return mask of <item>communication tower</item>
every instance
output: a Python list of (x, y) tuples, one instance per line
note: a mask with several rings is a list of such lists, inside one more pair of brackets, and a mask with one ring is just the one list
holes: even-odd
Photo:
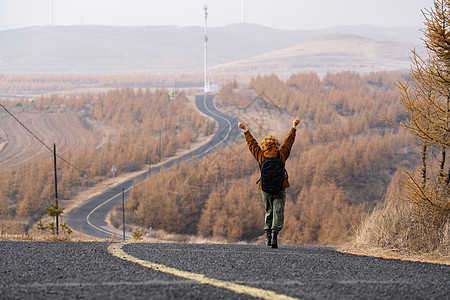
[(205, 3), (204, 8), (205, 19), (204, 34), (204, 92), (207, 93), (210, 91), (210, 84), (208, 79), (207, 68), (207, 45), (208, 41), (207, 30), (207, 6)]
[(54, 24), (54, 15), (53, 8), (54, 10), (53, 4), (53, 0), (51, 0), (50, 3), (50, 25), (53, 26)]
[(244, 4), (244, 0), (241, 0), (241, 19), (242, 23), (245, 23), (245, 12), (244, 8), (245, 10)]
[(204, 92), (207, 93), (212, 92), (210, 93), (215, 93), (219, 91), (219, 87), (216, 85), (212, 85), (210, 79), (209, 81), (207, 63), (208, 63), (207, 54), (208, 35), (207, 34), (207, 6), (205, 3), (204, 8), (205, 17), (204, 36)]

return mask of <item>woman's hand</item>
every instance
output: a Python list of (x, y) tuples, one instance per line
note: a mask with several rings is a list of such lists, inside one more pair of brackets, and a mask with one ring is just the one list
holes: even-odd
[(245, 131), (247, 131), (247, 127), (245, 123), (241, 122), (239, 122), (238, 125), (238, 127), (244, 130)]

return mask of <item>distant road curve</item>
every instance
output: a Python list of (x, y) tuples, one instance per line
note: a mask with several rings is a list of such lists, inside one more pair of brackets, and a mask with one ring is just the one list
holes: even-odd
[[(125, 190), (126, 199), (132, 186), (133, 181), (137, 179), (141, 180), (149, 176), (148, 171), (140, 175), (114, 187), (114, 190), (108, 190), (92, 198), (81, 206), (70, 211), (66, 216), (67, 224), (70, 228), (88, 235), (99, 238), (110, 238), (114, 234), (121, 236), (121, 232), (109, 227), (105, 220), (107, 215), (113, 208), (116, 205), (122, 201), (122, 196), (121, 189)], [(163, 168), (167, 168), (176, 163), (196, 157), (201, 158), (205, 155), (225, 145), (236, 138), (238, 131), (235, 125), (237, 121), (232, 117), (218, 111), (213, 104), (214, 95), (196, 95), (196, 105), (199, 110), (217, 121), (218, 125), (218, 129), (211, 141), (201, 147), (190, 152), (174, 160), (168, 162), (156, 168), (152, 168), (151, 172), (158, 172)]]

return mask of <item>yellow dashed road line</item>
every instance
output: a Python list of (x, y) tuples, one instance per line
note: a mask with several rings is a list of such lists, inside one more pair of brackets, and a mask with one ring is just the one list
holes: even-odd
[(230, 290), (234, 292), (248, 295), (259, 298), (266, 299), (298, 300), (297, 298), (293, 298), (285, 295), (275, 293), (275, 292), (247, 286), (230, 282), (209, 278), (204, 275), (180, 270), (163, 265), (139, 259), (128, 254), (121, 248), (128, 243), (116, 243), (108, 246), (108, 252), (113, 255), (123, 260), (139, 264), (145, 267), (162, 272), (188, 279), (193, 280), (202, 284), (207, 284), (213, 286)]

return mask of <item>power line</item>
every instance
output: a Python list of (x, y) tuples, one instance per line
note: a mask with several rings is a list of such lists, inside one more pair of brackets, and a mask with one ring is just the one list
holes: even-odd
[[(1, 107), (17, 122), (28, 132), (38, 141), (50, 152), (54, 154), (53, 149), (45, 144), (46, 143), (35, 134), (12, 113), (2, 104), (0, 104)], [(58, 154), (55, 155), (62, 161), (74, 169), (78, 171), (82, 174), (93, 179), (97, 179), (93, 175), (79, 168)], [(219, 145), (215, 145), (210, 147), (199, 154), (192, 156), (188, 161), (205, 154), (211, 151)], [(100, 182), (101, 185), (109, 189), (118, 192), (122, 192), (117, 189), (115, 189), (109, 185)], [(227, 131), (233, 129), (225, 127), (220, 131), (215, 134), (221, 135)], [(219, 144), (225, 141), (222, 140)], [(225, 119), (224, 117), (220, 116), (221, 118)], [(232, 121), (236, 121), (235, 119)]]
[[(0, 104), (1, 107), (17, 122), (51, 153), (54, 154), (54, 152), (52, 148), (46, 145), (44, 141), (40, 138), (31, 130), (24, 124), (12, 113), (7, 109), (4, 105)], [(186, 161), (190, 161), (195, 158), (198, 158), (210, 152), (216, 148), (221, 144), (226, 145), (225, 140), (222, 140), (215, 145), (212, 145), (200, 153), (198, 154), (194, 154)], [(89, 173), (79, 168), (58, 154), (55, 154), (58, 158), (69, 166), (86, 176), (94, 179), (98, 179)], [(216, 114), (218, 117), (228, 121), (230, 126), (229, 129), (226, 125), (223, 129), (216, 132), (216, 135), (221, 136), (228, 131), (228, 135), (233, 129), (233, 123), (238, 121), (235, 119), (231, 120), (227, 120), (224, 116)], [(111, 185), (104, 184), (103, 182), (100, 182), (101, 185), (113, 191), (122, 192), (118, 190), (111, 187)], [(138, 182), (141, 183), (146, 180)]]
[[(15, 116), (2, 104), (0, 104), (1, 107), (16, 121), (27, 131), (37, 140), (47, 149), (53, 154), (54, 154), (54, 150), (50, 147), (48, 146), (25, 125)], [(62, 161), (66, 163), (66, 164), (80, 172), (82, 174), (94, 179), (96, 179), (96, 178), (87, 172), (83, 170), (82, 170), (71, 163), (58, 154), (55, 155)], [(101, 181), (100, 184), (112, 190), (117, 191), (119, 191), (113, 188), (109, 185), (105, 184)]]
[(19, 120), (7, 109), (6, 108), (4, 105), (0, 104), (1, 107), (16, 121), (36, 139), (46, 148), (51, 152), (53, 153), (53, 150), (48, 146), (38, 137), (29, 129)]

